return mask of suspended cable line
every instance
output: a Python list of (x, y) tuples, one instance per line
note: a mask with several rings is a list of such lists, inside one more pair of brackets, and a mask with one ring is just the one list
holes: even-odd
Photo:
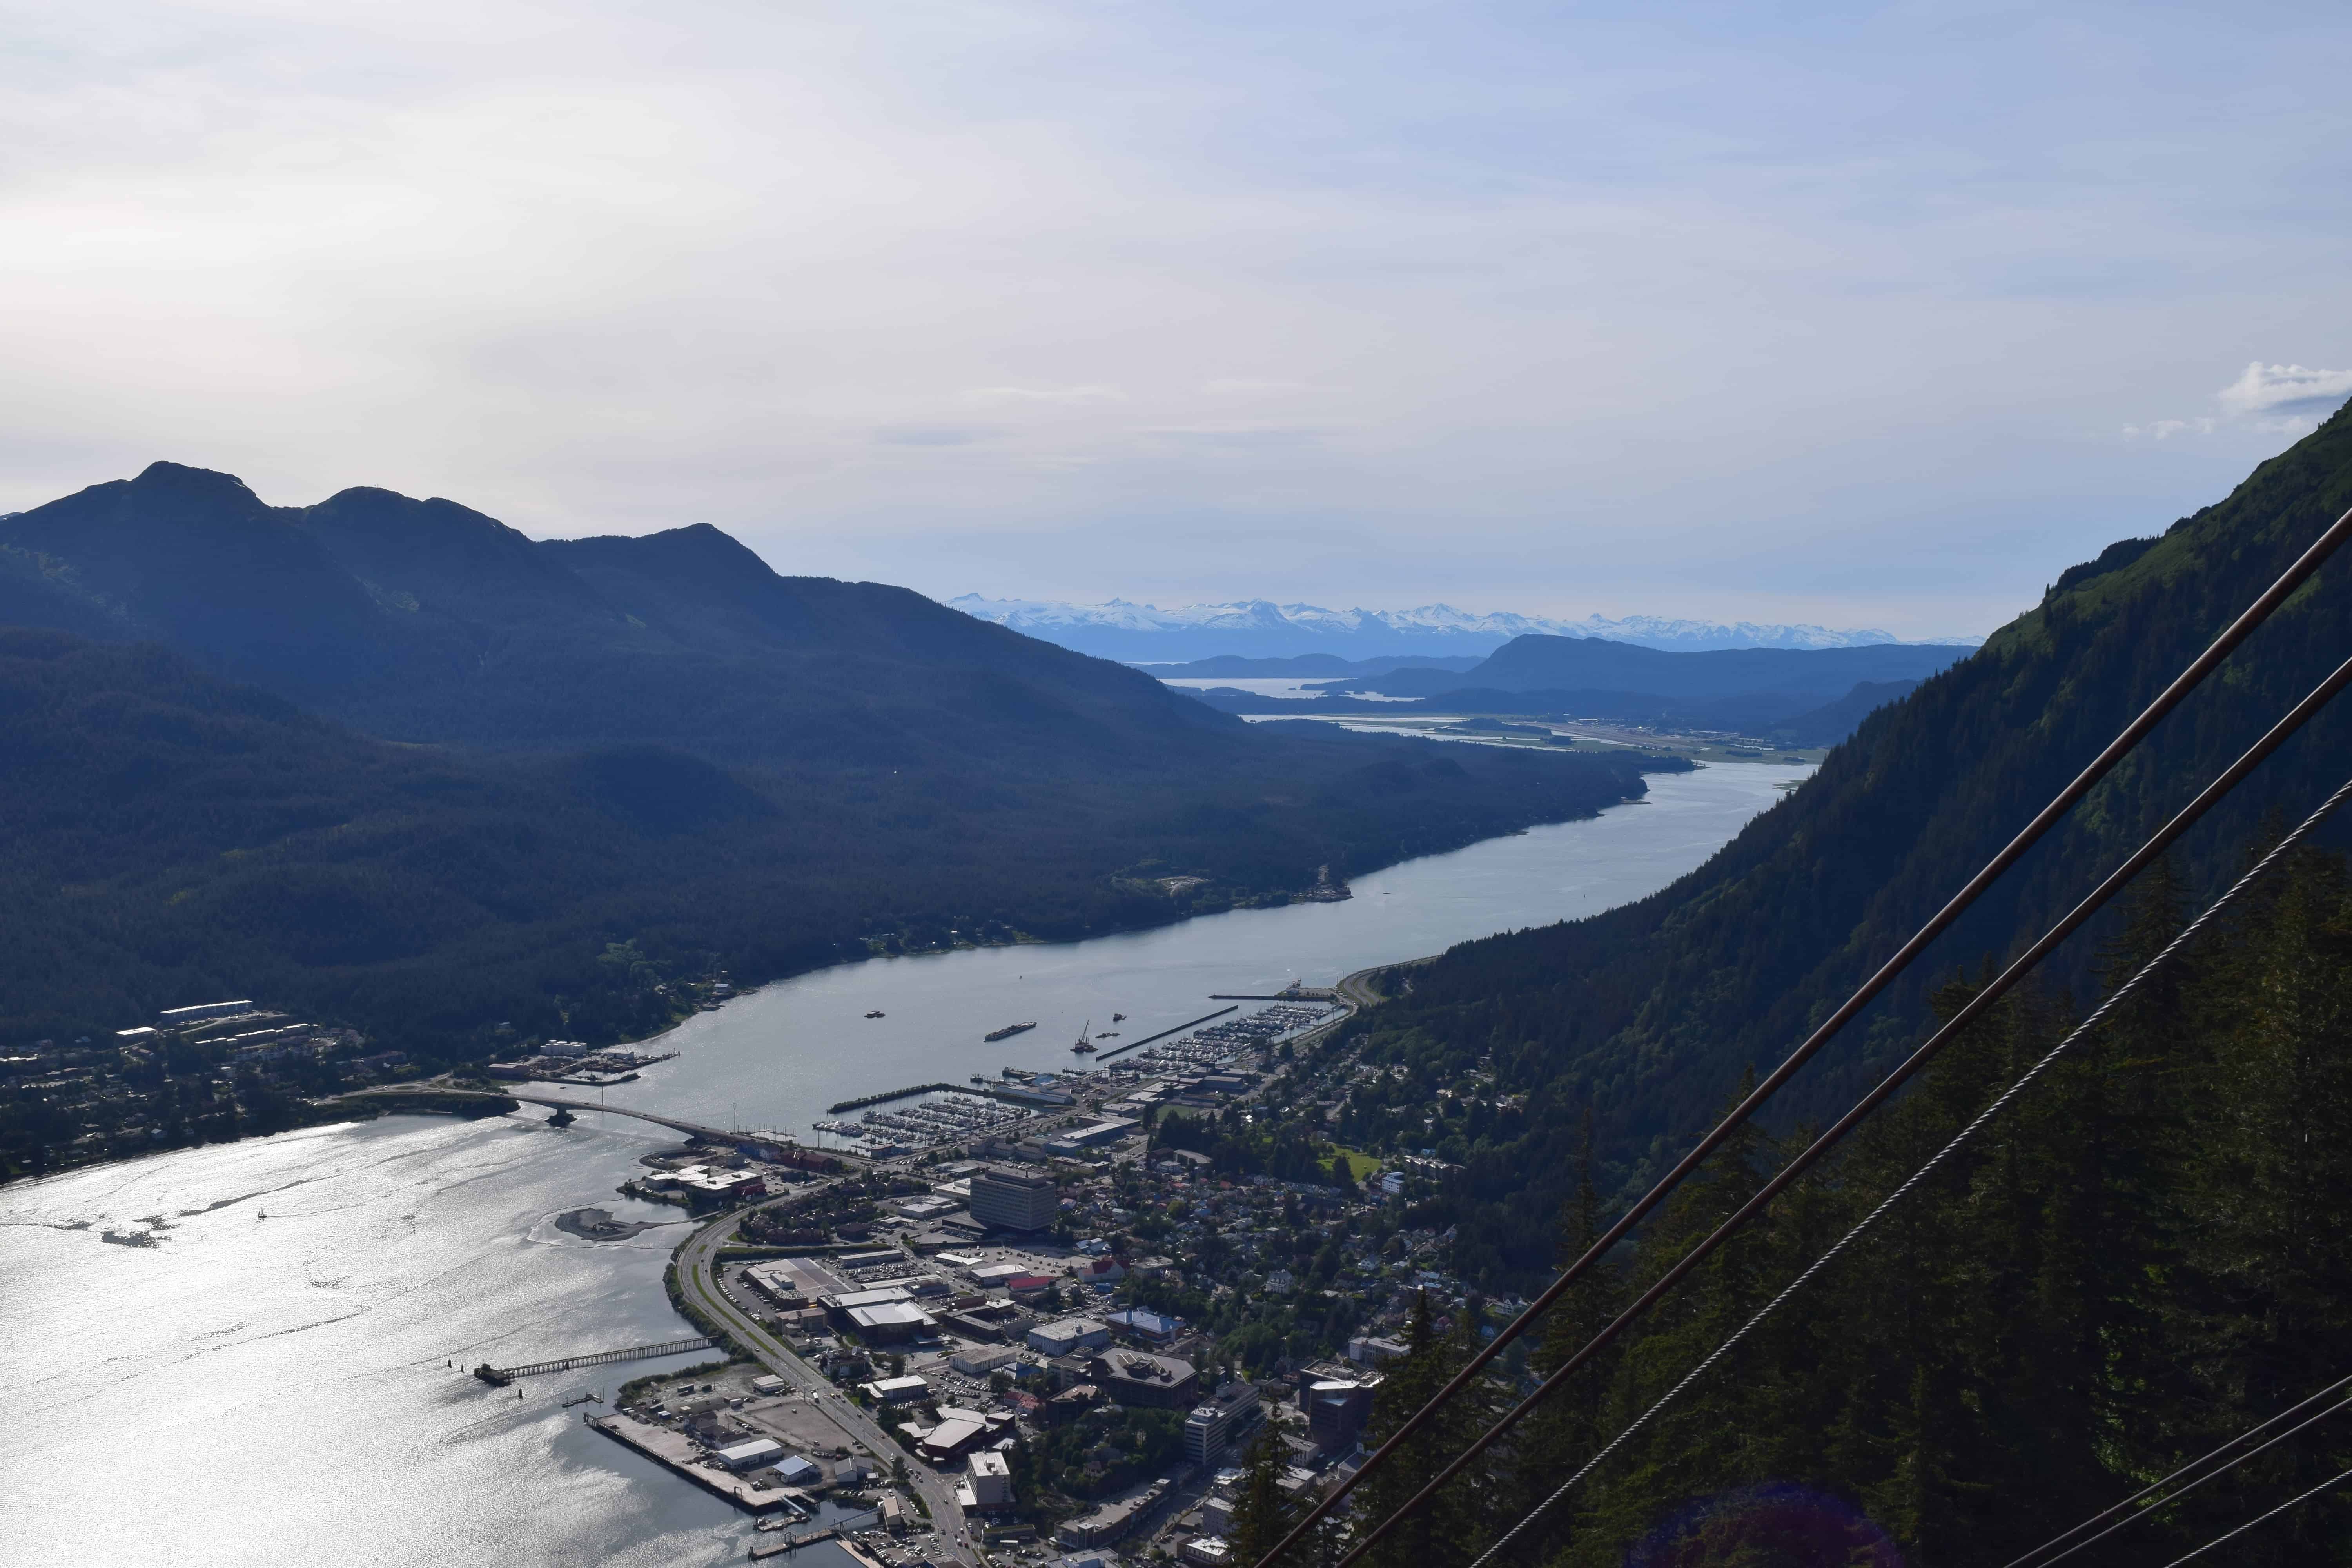
[[(1805, 1173), (2028, 974), (2052, 952), (2116, 895), (2352, 681), (2352, 660), (2348, 658), (2149, 838), (2062, 920), (1976, 994), (1906, 1059), (1780, 1170), (1738, 1209), (1681, 1258), (1598, 1334), (1354, 1546), (1339, 1566), (1344, 1568), (1402, 1521), (1423, 1506), (1466, 1466), (1611, 1343), (1709, 1256)], [(2119, 998), (2120, 993), (2092, 1016), (2095, 1022)]]
[(2352, 797), (2352, 779), (2347, 779), (2321, 805), (2029, 1069), (1832, 1246), (1516, 1524), (1475, 1561), (1471, 1568), (1482, 1568), (1530, 1524), (1563, 1497), (1849, 1247), (2011, 1103), (2064, 1054), (2098, 1027), (2109, 1014), (2189, 943), (2326, 817)]
[(2178, 1568), (2228, 1541), (2232, 1539), (2324, 1492), (2352, 1479), (2352, 1470), (2347, 1470), (2256, 1518), (2209, 1542), (2168, 1563), (2164, 1568)]
[[(1870, 1004), (2129, 753), (2352, 536), (2352, 510), (2347, 510), (2326, 531), (2074, 778), (1855, 992), (1584, 1252), (1375, 1450), (1356, 1471), (1330, 1491), (1258, 1561), (1256, 1568), (1268, 1568), (1311, 1532), (1359, 1485), (1389, 1461), (1498, 1356), (1658, 1205), (1721, 1144), (1748, 1121), (1848, 1023)], [(1433, 1482), (1416, 1497), (1415, 1504), (1439, 1483)]]
[[(2326, 1398), (2344, 1392), (2347, 1380), (2339, 1379), (2293, 1408), (2233, 1438), (2127, 1499), (2016, 1559), (2008, 1568), (2023, 1568), (2028, 1563), (2045, 1568), (2127, 1526), (2165, 1509), (2193, 1489), (2237, 1468), (2320, 1421), (2352, 1407), (2352, 1397), (2342, 1401), (2175, 1489), (2135, 1513), (2126, 1511), (2179, 1479)], [(2053, 1556), (2042, 1556), (2065, 1542), (2112, 1519), (2105, 1529), (2069, 1545)]]

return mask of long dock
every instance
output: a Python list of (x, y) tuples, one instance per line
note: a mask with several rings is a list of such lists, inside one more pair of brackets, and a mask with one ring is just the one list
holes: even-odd
[(666, 1356), (711, 1347), (713, 1342), (709, 1336), (697, 1336), (689, 1339), (590, 1353), (507, 1368), (492, 1368), (486, 1363), (474, 1373), (486, 1382), (502, 1385), (520, 1377), (544, 1374), (575, 1368)]
[(1221, 1008), (1212, 1013), (1127, 1044), (1110, 1051), (1099, 1053), (1097, 1061), (1107, 1060), (1182, 1031), (1238, 1010), (1238, 1004)]

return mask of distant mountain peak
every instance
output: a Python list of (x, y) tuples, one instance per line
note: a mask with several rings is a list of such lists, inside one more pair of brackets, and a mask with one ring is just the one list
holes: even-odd
[[(1334, 609), (1305, 603), (1280, 604), (1262, 598), (1165, 607), (1118, 598), (1095, 605), (986, 597), (969, 594), (946, 601), (953, 609), (1086, 652), (1139, 661), (1191, 659), (1225, 654), (1257, 658), (1324, 651), (1352, 658), (1382, 653), (1485, 653), (1528, 634), (1602, 638), (1676, 652), (1742, 647), (1821, 648), (1878, 646), (1903, 641), (1876, 627), (1839, 631), (1813, 625), (1727, 624), (1649, 616), (1612, 619), (1595, 615), (1574, 620), (1465, 610), (1439, 602), (1402, 610)], [(1954, 637), (1941, 642), (1974, 645), (1979, 638)]]

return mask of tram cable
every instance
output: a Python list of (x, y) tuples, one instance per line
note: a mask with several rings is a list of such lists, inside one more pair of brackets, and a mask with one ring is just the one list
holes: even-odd
[[(2339, 1378), (2301, 1403), (2231, 1439), (2118, 1503), (2015, 1559), (2007, 1568), (2047, 1568), (2081, 1550), (2168, 1507), (2195, 1489), (2227, 1473), (2321, 1421), (2352, 1407), (2350, 1396), (2223, 1463), (2134, 1511), (2128, 1511), (2187, 1475), (2208, 1465), (2326, 1399), (2346, 1393), (2352, 1380)], [(2080, 1540), (2073, 1539), (2103, 1524), (2107, 1527)]]
[(2212, 1549), (2326, 1491), (2352, 1479), (2352, 1469), (2348, 1469), (2331, 1479), (2210, 1541), (2168, 1564), (2164, 1568), (2179, 1568)]
[[(1813, 1166), (2072, 933), (2098, 911), (2352, 680), (2352, 659), (2347, 659), (2037, 942), (1981, 989), (1919, 1047), (1596, 1335), (1340, 1559), (1338, 1568), (1344, 1568), (1418, 1508), (1620, 1335), (1709, 1256)], [(2137, 984), (2272, 864), (2352, 795), (2349, 780), (2294, 832), (2192, 922), (2159, 955), (2109, 997), (2032, 1072), (1834, 1247), (1692, 1373), (1696, 1376), (1799, 1288), (2058, 1056), (2080, 1039)], [(1620, 1442), (1682, 1391), (1680, 1384), (1622, 1436)]]
[[(1501, 1537), (1475, 1560), (1471, 1568), (1481, 1568), (1513, 1540), (1820, 1273), (2011, 1104), (2063, 1055), (2097, 1028), (2106, 1016), (2347, 801), (2352, 801), (2352, 779), (2347, 779), (2305, 819), (2011, 1086), (1792, 1281)], [(1559, 1380), (1557, 1374), (1513, 1412), (1514, 1416), (1529, 1408)], [(1357, 1552), (1369, 1548), (1378, 1537), (1378, 1531), (1360, 1543)], [(1450, 1476), (1468, 1459), (1466, 1455), (1444, 1474)], [(1402, 1509), (1391, 1520), (1403, 1518)]]
[[(1308, 1511), (1255, 1566), (1267, 1568), (1305, 1538), (1360, 1483), (1392, 1458), (1497, 1357), (1655, 1208), (1720, 1145), (1748, 1121), (1802, 1068), (2038, 842), (2329, 559), (2352, 533), (2352, 510), (2331, 525), (2069, 784), (1829, 1017), (1520, 1313), (1504, 1327), (1359, 1468)], [(1425, 1499), (1440, 1482), (1433, 1480), (1396, 1519)]]

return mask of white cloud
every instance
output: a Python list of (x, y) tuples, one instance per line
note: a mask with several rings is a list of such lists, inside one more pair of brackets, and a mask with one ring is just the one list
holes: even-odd
[(2232, 416), (2274, 420), (2311, 429), (2318, 417), (2332, 413), (2352, 395), (2352, 371), (2307, 368), (2296, 363), (2266, 365), (2258, 361), (2250, 363), (2240, 378), (2217, 395), (2221, 405)]
[(2182, 434), (2210, 436), (2231, 426), (2298, 437), (2316, 428), (2319, 421), (2352, 397), (2352, 371), (2309, 368), (2297, 364), (2265, 364), (2258, 361), (2250, 363), (2238, 379), (2214, 395), (2223, 413), (2219, 416), (2162, 419), (2123, 426), (2126, 440), (2147, 439), (2161, 442)]

